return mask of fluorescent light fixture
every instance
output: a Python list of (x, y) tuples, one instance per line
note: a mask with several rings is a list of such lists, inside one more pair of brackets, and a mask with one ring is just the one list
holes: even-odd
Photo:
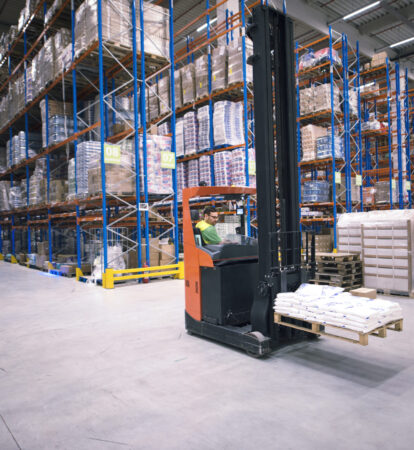
[[(205, 29), (206, 27), (207, 29), (207, 23), (203, 24), (202, 26), (198, 27), (196, 31), (199, 32)], [(215, 19), (210, 20), (210, 25), (211, 25), (218, 20), (216, 19), (218, 18), (213, 18)]]
[(414, 37), (410, 37), (412, 38), (409, 38), (405, 40), (395, 43), (389, 46), (392, 48), (394, 48), (394, 47), (402, 45), (409, 42), (414, 41)]
[(366, 84), (361, 85), (360, 87), (363, 88), (369, 87), (374, 85), (376, 83), (373, 81), (371, 82), (370, 82)]
[(349, 14), (344, 16), (342, 19), (346, 21), (360, 14), (377, 6), (381, 3), (381, 1), (377, 1), (368, 5), (353, 12)]

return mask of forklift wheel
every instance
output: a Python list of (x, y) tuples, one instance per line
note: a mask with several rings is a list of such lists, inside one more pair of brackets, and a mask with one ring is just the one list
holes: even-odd
[[(257, 331), (252, 331), (254, 332), (247, 333), (247, 335), (251, 336), (258, 340), (260, 342), (266, 339), (261, 333)], [(246, 352), (248, 356), (252, 357), (257, 359), (262, 357), (266, 355), (262, 354), (261, 354), (253, 352), (250, 350), (246, 349)]]

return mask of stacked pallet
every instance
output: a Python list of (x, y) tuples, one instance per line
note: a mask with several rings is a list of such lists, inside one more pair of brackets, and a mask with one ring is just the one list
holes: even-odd
[(341, 287), (348, 291), (348, 290), (358, 288), (362, 286), (362, 263), (358, 254), (335, 253), (317, 253), (316, 256), (317, 270), (315, 274), (315, 279), (310, 281), (313, 283), (319, 285), (327, 285)]

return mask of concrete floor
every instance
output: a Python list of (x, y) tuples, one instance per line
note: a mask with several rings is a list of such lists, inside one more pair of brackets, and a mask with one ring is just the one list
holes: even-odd
[(184, 327), (183, 281), (174, 280), (153, 282), (149, 285), (120, 287), (111, 291), (0, 262), (0, 449), (206, 449), (375, 449), (379, 448), (412, 449), (414, 439), (414, 299), (396, 298), (403, 306), (405, 318), (403, 333), (390, 332), (388, 339), (370, 338), (369, 346), (363, 347), (326, 338), (290, 345), (262, 360), (253, 359), (242, 352), (186, 334)]

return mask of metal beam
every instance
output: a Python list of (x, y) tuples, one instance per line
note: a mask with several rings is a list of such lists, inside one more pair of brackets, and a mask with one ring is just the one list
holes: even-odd
[[(373, 21), (358, 27), (360, 33), (368, 35), (375, 34), (384, 29), (390, 26), (396, 25), (401, 22), (394, 14), (388, 13), (388, 14)], [(398, 10), (398, 12), (408, 19), (412, 19), (414, 16), (414, 5), (409, 5)]]
[(402, 13), (401, 12), (390, 5), (389, 2), (382, 2), (381, 4), (382, 8), (386, 10), (388, 13), (392, 15), (400, 21), (405, 25), (411, 30), (414, 31), (414, 24)]

